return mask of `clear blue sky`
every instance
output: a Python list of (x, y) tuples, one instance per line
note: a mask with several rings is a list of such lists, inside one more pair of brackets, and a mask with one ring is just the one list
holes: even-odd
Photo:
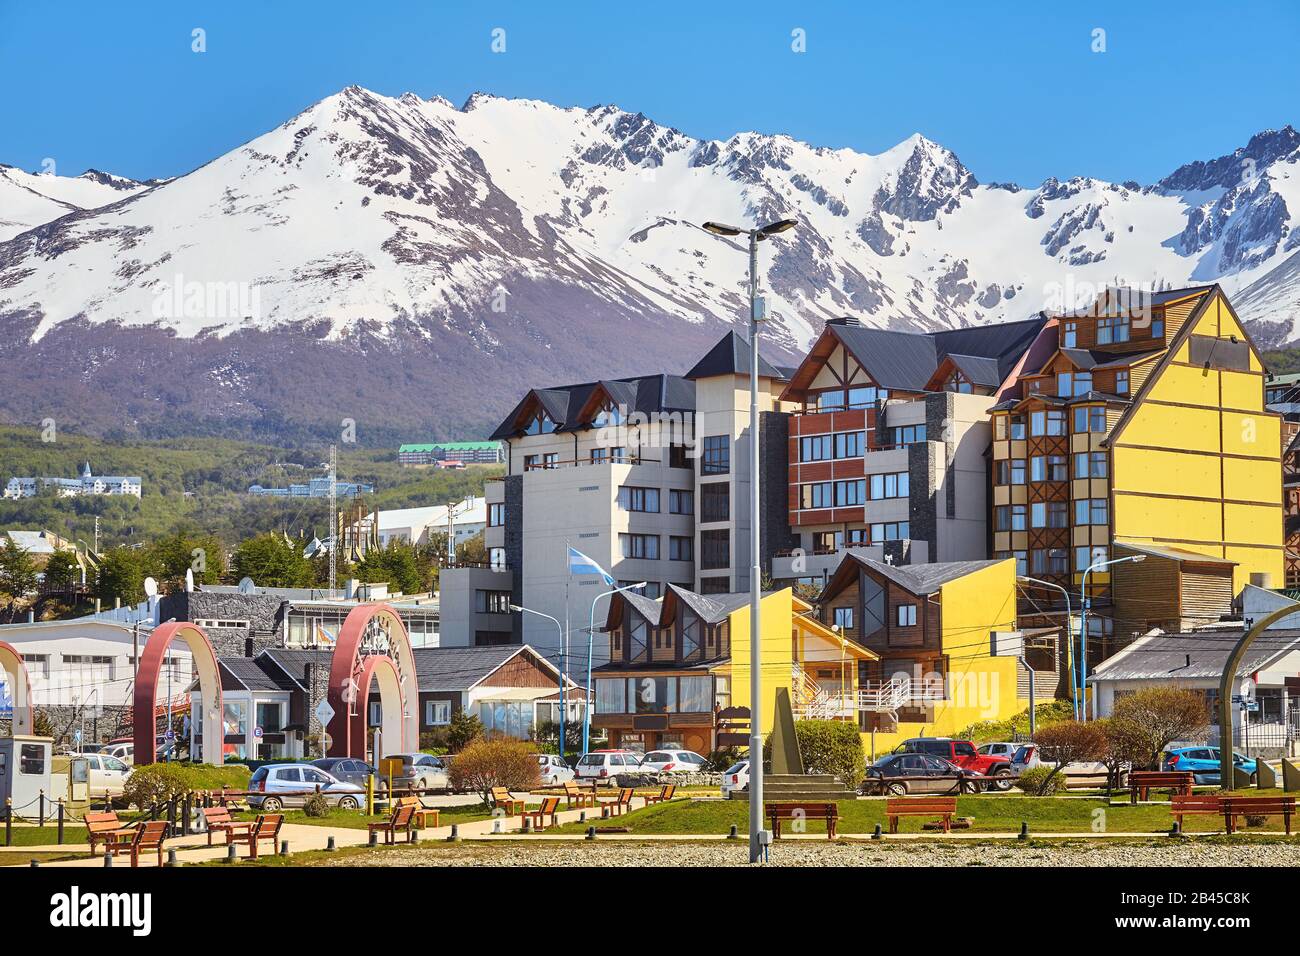
[[(279, 124), (315, 101), (353, 83), (388, 94), (442, 95), (459, 104), (474, 90), (583, 106), (612, 102), (699, 137), (723, 138), (739, 130), (782, 132), (814, 144), (879, 152), (917, 131), (953, 149), (980, 180), (1036, 184), (1049, 175), (1152, 182), (1186, 160), (1213, 157), (1244, 143), (1253, 131), (1300, 121), (1295, 56), (1300, 47), (1300, 4), (1286, 0), (1229, 5), (1197, 2), (1043, 2), (749, 3), (720, 10), (717, 3), (464, 2), (451, 0), (298, 3), (293, 0), (144, 0), (128, 3), (0, 0), (0, 161), (34, 170), (49, 156), (63, 175), (91, 166), (138, 178), (181, 174)], [(191, 30), (206, 30), (207, 53), (191, 53)], [(491, 52), (491, 30), (505, 29), (506, 53)], [(791, 30), (806, 30), (806, 53), (792, 52)], [(1093, 30), (1104, 29), (1106, 53), (1092, 53)]]

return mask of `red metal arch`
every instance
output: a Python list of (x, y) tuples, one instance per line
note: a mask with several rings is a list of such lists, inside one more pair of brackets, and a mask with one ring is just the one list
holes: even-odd
[(30, 679), (20, 653), (8, 643), (0, 642), (0, 667), (8, 676), (9, 695), (13, 705), (11, 729), (11, 735), (31, 735), (33, 731), (33, 722)]
[(364, 753), (367, 728), (367, 706), (372, 685), (376, 680), (379, 685), (381, 704), (381, 754), (375, 756), (406, 752), (416, 749), (417, 740), (406, 740), (406, 715), (410, 706), (401, 684), (399, 671), (390, 658), (379, 655), (369, 655), (364, 658), (356, 704), (351, 718), (350, 739), (357, 757)]
[[(361, 604), (350, 611), (340, 630), (331, 659), (327, 699), (335, 712), (326, 729), (330, 737), (329, 756), (364, 756), (366, 707), (370, 683), (376, 674), (376, 665), (370, 658), (387, 659), (398, 685), (402, 727), (400, 747), (414, 746), (418, 739), (416, 708), (407, 704), (407, 696), (418, 697), (418, 680), (409, 636), (399, 616), (389, 605), (381, 603)], [(363, 642), (368, 625), (377, 618), (386, 622), (390, 643), (387, 656), (366, 653)], [(399, 748), (385, 738), (384, 747), (391, 752), (398, 752)], [(351, 688), (354, 681), (356, 686), (354, 701)]]
[(202, 629), (190, 622), (168, 622), (153, 629), (142, 651), (135, 679), (133, 701), (133, 729), (135, 764), (140, 765), (153, 762), (156, 748), (155, 703), (161, 668), (170, 645), (178, 639), (187, 646), (192, 655), (200, 686), (201, 714), (190, 716), (202, 733), (202, 762), (215, 765), (223, 764), (224, 736), (220, 674), (216, 656), (210, 641)]

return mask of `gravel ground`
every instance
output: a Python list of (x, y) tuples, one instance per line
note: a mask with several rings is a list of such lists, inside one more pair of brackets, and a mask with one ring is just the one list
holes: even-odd
[[(1192, 840), (1163, 842), (1048, 842), (960, 844), (785, 842), (772, 849), (770, 866), (1074, 866), (1101, 867), (1300, 866), (1300, 843), (1283, 844), (1251, 840), (1229, 844)], [(329, 860), (328, 866), (630, 866), (732, 866), (746, 862), (748, 849), (744, 843), (611, 843), (470, 843), (405, 849), (394, 849)]]

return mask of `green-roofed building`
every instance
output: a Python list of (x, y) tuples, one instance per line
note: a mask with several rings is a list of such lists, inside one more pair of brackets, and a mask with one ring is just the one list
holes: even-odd
[(436, 465), (448, 463), (460, 463), (497, 464), (503, 460), (503, 447), (501, 442), (493, 441), (467, 441), (461, 442), (423, 443), (402, 444), (398, 450), (399, 462), (404, 465)]

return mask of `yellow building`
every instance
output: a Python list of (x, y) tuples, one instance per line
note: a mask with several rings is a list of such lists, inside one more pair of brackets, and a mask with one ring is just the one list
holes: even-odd
[[(742, 593), (702, 595), (670, 583), (661, 599), (652, 599), (627, 591), (613, 597), (605, 627), (610, 643), (610, 661), (594, 671), (595, 707), (591, 723), (608, 734), (610, 746), (646, 751), (657, 748), (680, 747), (706, 755), (724, 745), (744, 746), (747, 741), (726, 739), (727, 712), (750, 705), (750, 595)], [(855, 699), (860, 663), (873, 661), (876, 655), (822, 624), (811, 608), (788, 588), (763, 594), (761, 606), (763, 696), (760, 717), (764, 734), (772, 731), (775, 693), (779, 687), (789, 690), (799, 715), (856, 719)], [(725, 739), (719, 740), (720, 723)]]
[[(1028, 708), (1028, 674), (1019, 663), (1016, 624), (1016, 568), (1013, 560), (970, 561), (896, 566), (848, 553), (829, 581), (817, 603), (822, 623), (836, 629), (854, 645), (870, 651), (877, 659), (861, 663), (855, 705), (867, 753), (883, 754), (908, 737), (954, 735), (975, 721), (1005, 719)], [(1045, 672), (1037, 685), (1042, 700), (1050, 699), (1055, 689), (1055, 672)]]
[[(1116, 557), (1115, 541), (1156, 546), (1232, 564), (1235, 592), (1262, 574), (1281, 585), (1283, 573), (1280, 416), (1264, 409), (1264, 363), (1220, 287), (1212, 285), (1141, 295), (1113, 289), (1088, 310), (1053, 318), (1047, 326), (1055, 347), (1041, 354), (993, 409), (993, 546), (996, 555), (1015, 558), (1022, 573), (1080, 591), (1084, 569)], [(1130, 635), (1114, 632), (1110, 577), (1137, 572), (1131, 562), (1090, 576), (1089, 657), (1100, 660), (1128, 642)], [(1032, 590), (1033, 610), (1052, 604), (1052, 591)]]

